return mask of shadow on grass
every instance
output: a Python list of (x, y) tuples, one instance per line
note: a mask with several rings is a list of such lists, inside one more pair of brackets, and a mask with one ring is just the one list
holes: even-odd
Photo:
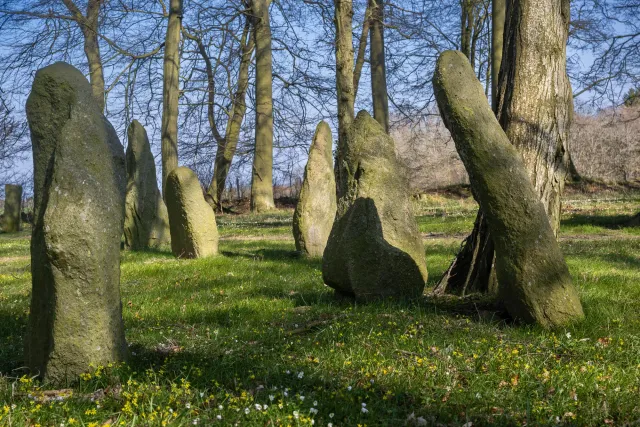
[(595, 226), (615, 230), (628, 227), (634, 215), (596, 215), (574, 214), (569, 217), (561, 220), (561, 226), (565, 227), (588, 226)]

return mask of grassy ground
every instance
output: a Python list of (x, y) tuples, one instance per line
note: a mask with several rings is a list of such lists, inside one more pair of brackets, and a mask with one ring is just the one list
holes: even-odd
[[(587, 320), (569, 328), (552, 332), (507, 322), (485, 300), (431, 299), (402, 303), (387, 301), (360, 306), (334, 299), (331, 290), (323, 286), (319, 262), (295, 258), (290, 233), (291, 210), (260, 216), (220, 216), (221, 257), (199, 260), (175, 260), (168, 251), (122, 254), (122, 296), (131, 358), (127, 365), (96, 367), (66, 391), (54, 391), (24, 375), (21, 357), (30, 290), (28, 234), (0, 235), (0, 425), (227, 425), (472, 425), (594, 425), (631, 423), (640, 421), (640, 230), (623, 225), (639, 207), (640, 195), (628, 194), (598, 203), (587, 197), (570, 197), (562, 224), (561, 243), (584, 305)], [(476, 207), (470, 199), (447, 195), (424, 196), (417, 205), (430, 275), (429, 286), (433, 286), (457, 251), (461, 238), (472, 226)]]

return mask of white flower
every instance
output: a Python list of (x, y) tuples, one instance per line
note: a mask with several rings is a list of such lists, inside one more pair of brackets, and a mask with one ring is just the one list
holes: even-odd
[(254, 406), (257, 411), (261, 411), (263, 409), (262, 405), (258, 404), (255, 404)]
[(201, 392), (200, 395), (201, 398), (205, 397), (204, 396), (204, 392)]
[(195, 419), (194, 419), (192, 423), (194, 424), (192, 425), (197, 425), (199, 421), (199, 419), (197, 418)]
[(286, 374), (290, 374), (290, 370), (288, 370), (287, 369)]
[(169, 410), (170, 413), (173, 413), (173, 409), (171, 407)]
[(367, 406), (368, 405), (364, 402), (362, 402), (361, 405), (363, 408)]
[(293, 415), (295, 419), (298, 419), (299, 417), (299, 412), (297, 411), (293, 411)]
[(219, 410), (223, 410), (224, 409), (223, 405), (219, 405), (218, 408)]
[(335, 417), (334, 416), (334, 413), (330, 413), (329, 416), (331, 418)]
[(568, 332), (566, 334), (567, 339), (571, 339), (571, 334), (572, 333)]
[(313, 403), (313, 406), (317, 406), (318, 404), (317, 400), (316, 402), (315, 400)]
[(349, 391), (353, 390), (352, 389), (352, 386), (348, 386), (347, 389)]
[(288, 397), (288, 392), (286, 391), (284, 391), (283, 394), (285, 397)]
[(311, 419), (311, 425), (315, 425), (315, 420), (313, 419)]
[(219, 420), (223, 419), (222, 418), (222, 415), (218, 415), (215, 417)]
[(301, 396), (303, 395), (299, 396), (299, 398), (302, 402), (303, 401), (305, 400), (305, 396)]
[(317, 409), (312, 407), (311, 409), (310, 407), (310, 413), (314, 414), (314, 415), (318, 413), (318, 410)]
[(370, 381), (371, 384), (374, 384), (375, 382), (374, 378), (373, 380), (372, 378)]
[(248, 415), (250, 413), (250, 409), (248, 408), (249, 407), (245, 408), (244, 413)]
[(301, 379), (303, 378), (304, 374), (304, 372), (302, 371), (298, 373), (298, 378)]
[(263, 405), (264, 410), (267, 410), (268, 409), (268, 405), (266, 404)]
[(362, 407), (361, 410), (361, 412), (365, 414), (369, 412), (367, 408), (366, 410), (366, 407)]
[(327, 426), (328, 427), (333, 427), (333, 424), (332, 423), (328, 423)]
[(185, 405), (186, 409), (190, 409), (191, 408), (191, 404), (190, 403), (186, 403)]
[(269, 399), (272, 403), (275, 398), (275, 396), (273, 395), (269, 395)]
[(478, 399), (482, 398), (481, 397), (481, 395), (478, 391), (478, 393), (476, 393), (475, 397)]

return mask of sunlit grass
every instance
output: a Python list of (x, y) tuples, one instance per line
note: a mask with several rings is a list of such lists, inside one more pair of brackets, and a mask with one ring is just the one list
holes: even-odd
[[(198, 260), (175, 260), (168, 251), (123, 253), (121, 286), (125, 323), (132, 356), (125, 366), (96, 367), (71, 387), (73, 395), (53, 394), (61, 400), (48, 400), (39, 393), (52, 387), (38, 385), (24, 375), (21, 359), (30, 288), (28, 233), (0, 236), (0, 403), (0, 425), (164, 425), (311, 425), (333, 426), (378, 425), (461, 425), (470, 421), (477, 425), (585, 425), (620, 424), (640, 420), (640, 240), (636, 229), (624, 228), (624, 220), (638, 209), (631, 203), (590, 216), (593, 205), (564, 214), (561, 244), (585, 308), (587, 320), (568, 328), (551, 332), (507, 322), (492, 302), (479, 299), (431, 299), (399, 303), (387, 301), (363, 305), (337, 300), (322, 282), (320, 261), (296, 258), (290, 231), (291, 210), (267, 215), (219, 216), (221, 257)], [(471, 229), (476, 211), (467, 199), (458, 211), (450, 200), (446, 213), (421, 211), (419, 218), (430, 275), (429, 286), (433, 286), (459, 248), (461, 237)]]

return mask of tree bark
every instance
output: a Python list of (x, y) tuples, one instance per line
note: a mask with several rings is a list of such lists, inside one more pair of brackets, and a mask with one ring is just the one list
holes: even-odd
[(182, 17), (182, 0), (171, 0), (165, 44), (164, 61), (163, 69), (164, 73), (163, 80), (163, 105), (161, 131), (162, 178), (163, 197), (167, 177), (172, 170), (178, 167), (178, 112), (180, 57), (179, 49)]
[(387, 134), (389, 131), (389, 112), (386, 76), (384, 34), (384, 27), (383, 25), (384, 13), (382, 0), (369, 0), (369, 7), (371, 11), (370, 38), (370, 57), (371, 77), (374, 118), (380, 123)]
[[(532, 181), (548, 214), (553, 231), (557, 236), (560, 214), (560, 198), (566, 174), (568, 157), (567, 153), (568, 131), (572, 113), (571, 90), (566, 73), (566, 47), (568, 24), (568, 0), (562, 0), (562, 6), (554, 0), (533, 1), (529, 0), (506, 0), (506, 14), (509, 18), (504, 28), (506, 33), (498, 84), (495, 93), (494, 109), (510, 140), (523, 156)], [(494, 249), (491, 234), (483, 212), (479, 211), (472, 233), (464, 242), (460, 251), (434, 290), (435, 294), (450, 293), (460, 295), (476, 292), (491, 293), (497, 290), (494, 267)], [(492, 60), (496, 60), (496, 55), (492, 54)], [(499, 46), (494, 43), (494, 51)]]
[(506, 7), (506, 0), (492, 0), (492, 39), (491, 48), (492, 88), (492, 106), (495, 113), (497, 114), (498, 110), (498, 95), (497, 97), (499, 74), (502, 58), (504, 31)]
[[(352, 19), (353, 13), (352, 0), (334, 0), (335, 10), (335, 14), (334, 21), (336, 29), (335, 51), (336, 61), (336, 78), (337, 98), (338, 120), (338, 153), (344, 152), (339, 148), (345, 143), (348, 130), (354, 120), (354, 105), (355, 101), (354, 78), (354, 60), (352, 26)], [(340, 167), (335, 167), (337, 187), (337, 194), (339, 198), (343, 192), (340, 184), (342, 181), (339, 176)], [(338, 166), (343, 161), (338, 157), (336, 160)]]
[(272, 0), (253, 0), (252, 5), (254, 37), (256, 48), (256, 113), (255, 148), (252, 172), (251, 203), (251, 211), (256, 212), (268, 211), (275, 208), (273, 196), (273, 111), (272, 86), (272, 65), (271, 32), (269, 19), (269, 6)]
[(254, 40), (250, 33), (250, 21), (248, 18), (244, 30), (241, 40), (241, 46), (242, 56), (239, 67), (238, 77), (236, 91), (234, 95), (231, 115), (227, 124), (224, 139), (218, 144), (217, 149), (212, 180), (207, 190), (207, 198), (214, 209), (221, 210), (221, 201), (226, 181), (238, 143), (242, 124), (246, 110), (246, 93), (249, 81), (249, 69), (252, 53), (254, 49)]
[(561, 198), (569, 165), (568, 134), (573, 115), (573, 102), (571, 85), (566, 70), (566, 51), (570, 14), (570, 0), (507, 0), (507, 18), (505, 24), (504, 53), (498, 90), (499, 120), (508, 137), (522, 155), (533, 183), (547, 212), (554, 234), (559, 233)]
[(90, 75), (89, 76), (93, 97), (103, 112), (105, 103), (105, 86), (103, 68), (100, 52), (98, 39), (99, 19), (99, 9), (103, 0), (89, 0), (87, 4), (87, 10), (86, 17), (72, 0), (63, 0), (63, 2), (72, 15), (82, 31), (84, 40), (84, 50), (88, 63)]
[(583, 318), (581, 303), (542, 203), (533, 185), (520, 153), (510, 142), (487, 103), (481, 84), (477, 79), (470, 64), (461, 52), (447, 51), (440, 55), (433, 80), (434, 91), (443, 121), (451, 133), (457, 149), (469, 175), (474, 196), (479, 203), (492, 232), (496, 255), (496, 270), (499, 283), (499, 297), (512, 317), (530, 323), (536, 323), (548, 328), (558, 327)]
[(460, 49), (465, 55), (471, 61), (471, 39), (473, 28), (473, 0), (461, 0), (461, 28)]

